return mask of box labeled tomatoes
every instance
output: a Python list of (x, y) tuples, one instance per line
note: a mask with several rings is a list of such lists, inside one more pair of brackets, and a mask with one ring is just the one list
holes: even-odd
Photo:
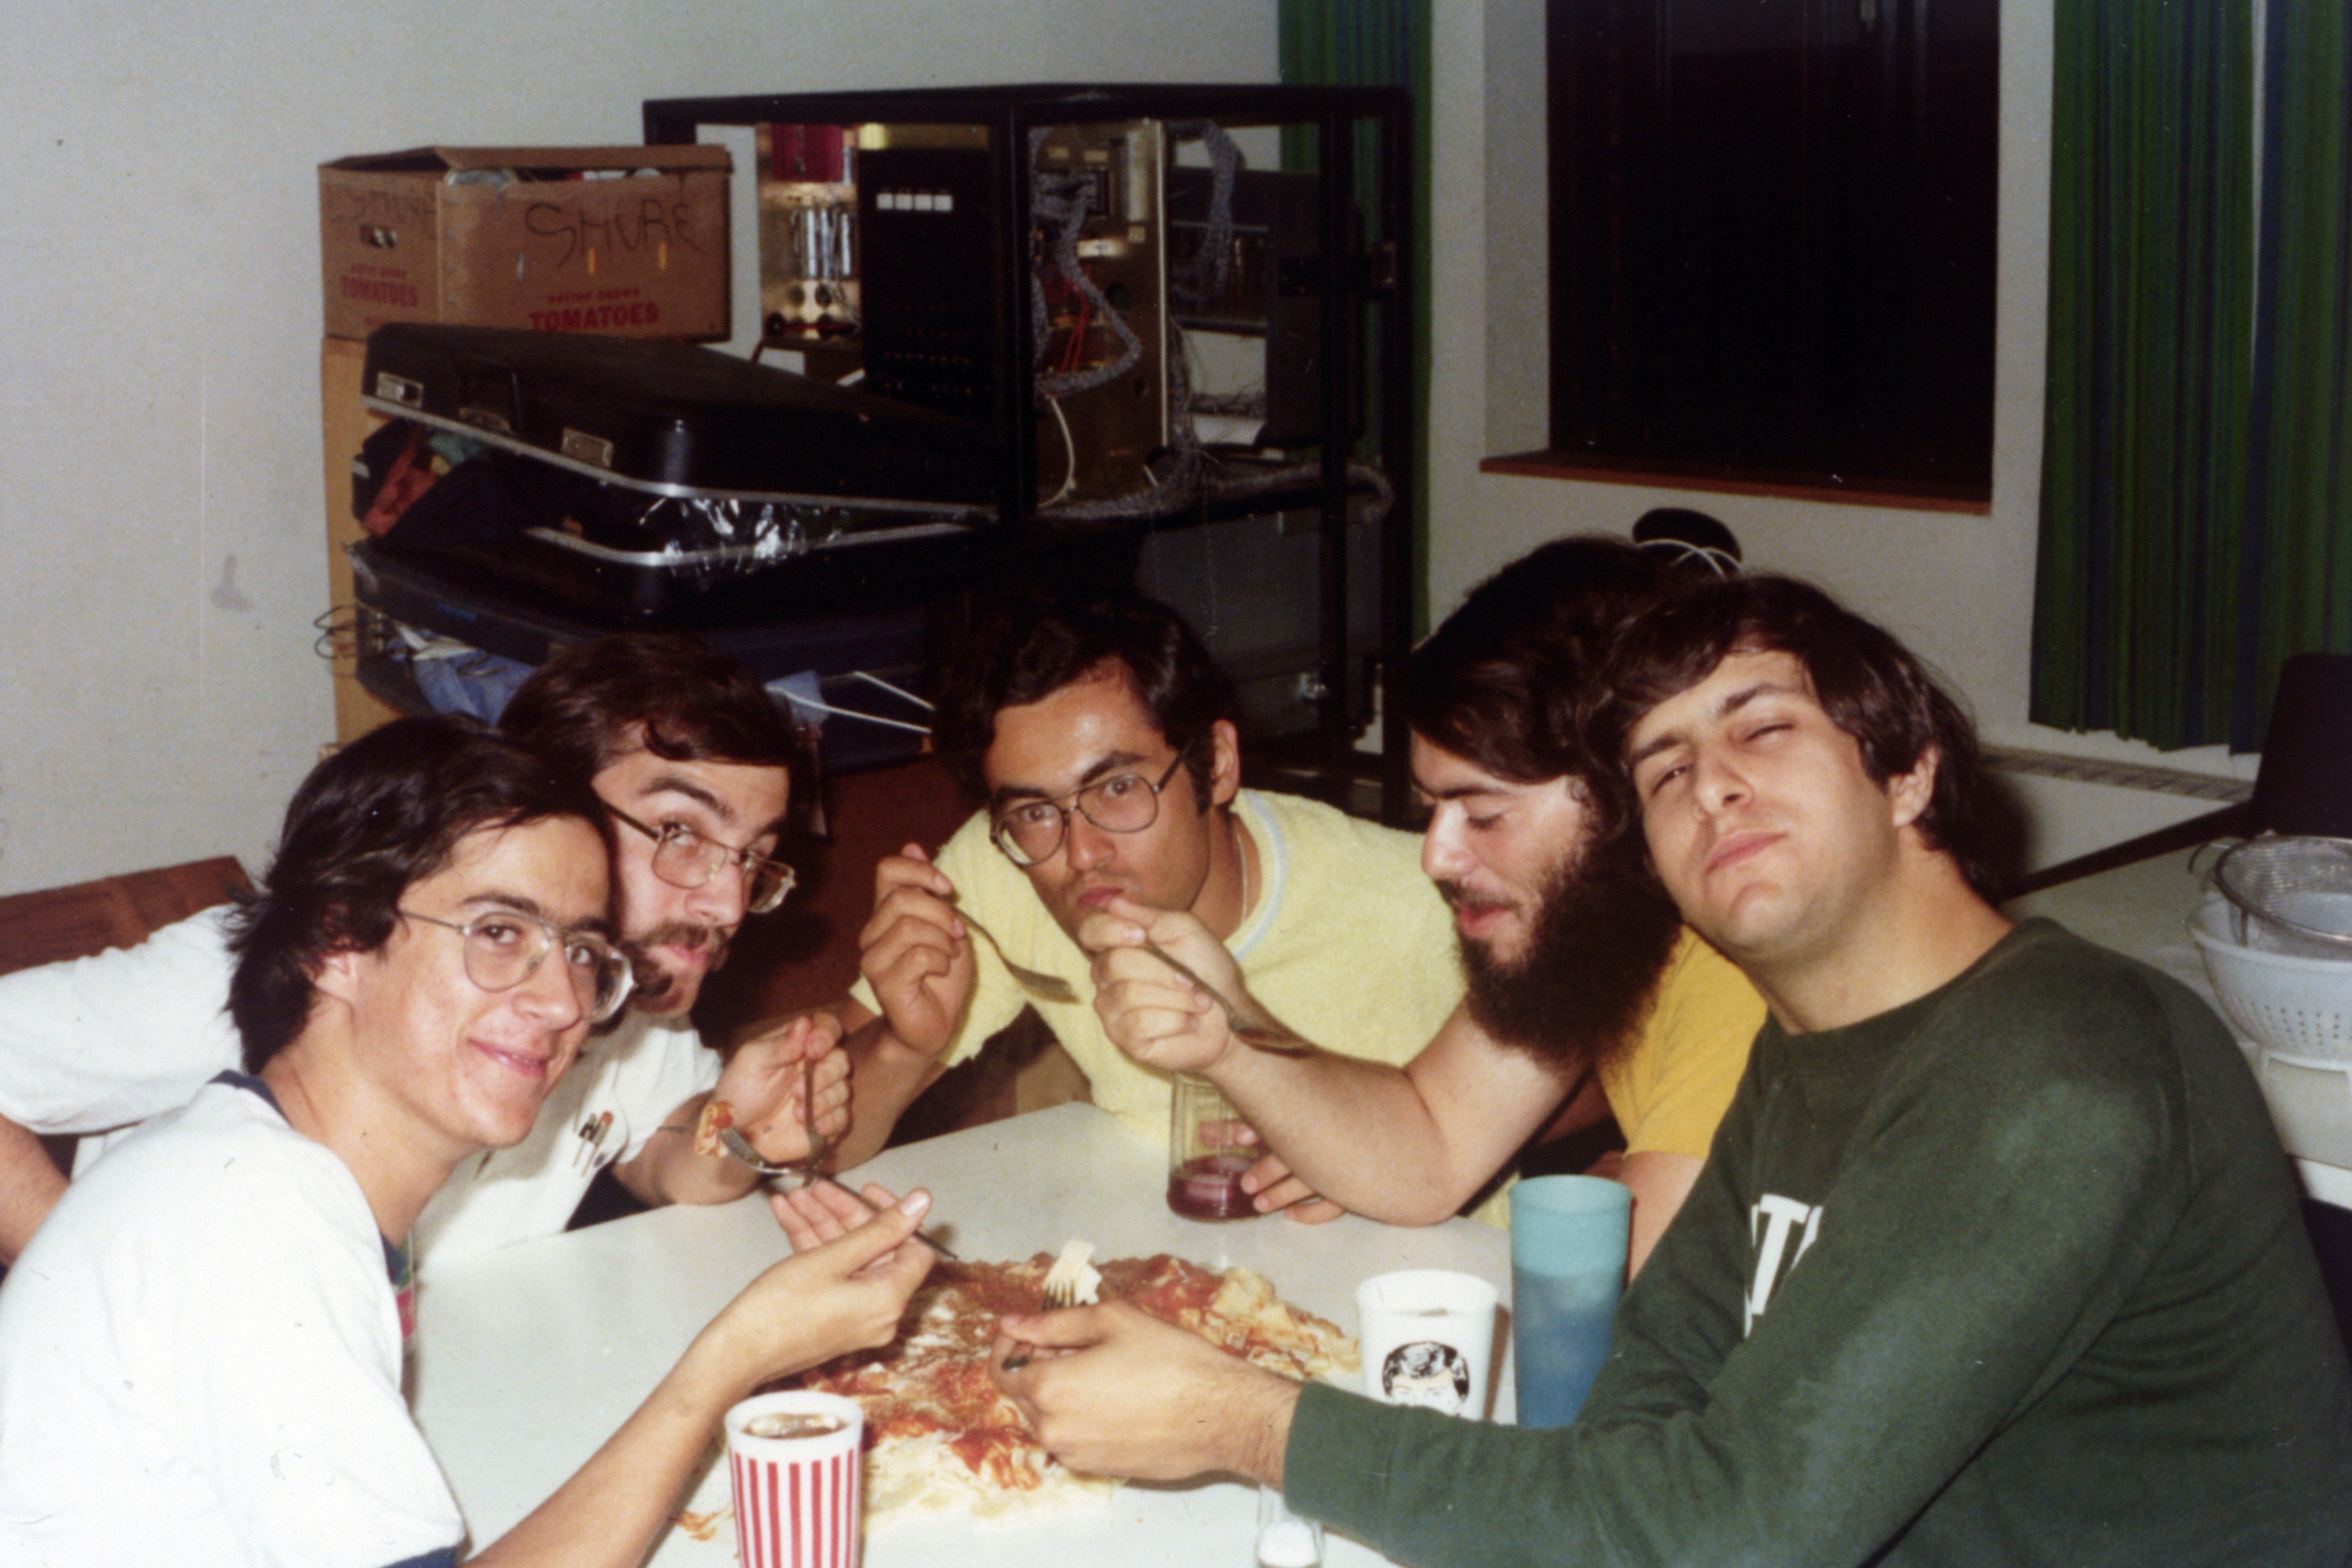
[(326, 335), (359, 339), (389, 321), (417, 321), (682, 340), (716, 340), (729, 336), (729, 151), (714, 144), (661, 146), (423, 148), (337, 159), (319, 168)]

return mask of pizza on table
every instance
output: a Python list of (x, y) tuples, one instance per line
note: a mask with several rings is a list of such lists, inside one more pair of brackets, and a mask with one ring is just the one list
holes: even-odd
[[(854, 1396), (865, 1412), (867, 1529), (879, 1528), (906, 1513), (949, 1509), (986, 1519), (1035, 1513), (1110, 1495), (1116, 1480), (1076, 1474), (1047, 1455), (990, 1375), (989, 1359), (1001, 1317), (1040, 1310), (1054, 1257), (1041, 1252), (1024, 1262), (939, 1264), (910, 1303), (901, 1335), (887, 1349), (847, 1354), (790, 1381), (792, 1384)], [(1219, 1270), (1164, 1254), (1098, 1263), (1100, 1296), (1127, 1300), (1269, 1371), (1301, 1381), (1357, 1369), (1356, 1343), (1331, 1322), (1283, 1303), (1265, 1279), (1244, 1268)]]

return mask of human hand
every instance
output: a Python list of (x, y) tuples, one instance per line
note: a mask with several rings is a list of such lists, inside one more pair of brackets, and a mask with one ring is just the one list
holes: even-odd
[(770, 1163), (790, 1163), (806, 1158), (810, 1146), (800, 1103), (805, 1079), (812, 1094), (812, 1113), (820, 1135), (837, 1140), (849, 1127), (850, 1067), (847, 1055), (837, 1048), (842, 1034), (841, 1022), (829, 1012), (814, 1011), (774, 1022), (738, 1045), (712, 1093), (733, 1106), (735, 1126)]
[(769, 1203), (795, 1253), (813, 1251), (857, 1230), (891, 1211), (900, 1200), (879, 1184), (867, 1184), (856, 1194), (838, 1181), (824, 1180), (793, 1190), (770, 1192)]
[[(1297, 1387), (1185, 1331), (1156, 1320), (1130, 1303), (1115, 1301), (1102, 1305), (1005, 1318), (991, 1356), (991, 1374), (1048, 1449), (1076, 1471), (1170, 1481), (1215, 1470), (1276, 1482)], [(1007, 1371), (1006, 1357), (1024, 1348), (1034, 1352), (1024, 1365)]]
[(944, 1050), (970, 1000), (978, 973), (971, 942), (950, 901), (956, 889), (918, 845), (908, 844), (877, 865), (875, 910), (860, 933), (860, 970), (873, 987), (887, 1027), (900, 1043), (922, 1055), (935, 1057)]
[[(1287, 1219), (1299, 1224), (1325, 1224), (1349, 1211), (1321, 1195), (1292, 1173), (1286, 1161), (1271, 1151), (1262, 1153), (1240, 1178), (1244, 1191), (1252, 1195), (1254, 1210), (1261, 1215), (1280, 1211)], [(1258, 1133), (1244, 1121), (1205, 1122), (1201, 1129), (1203, 1142), (1255, 1150), (1261, 1144)]]
[(932, 1252), (908, 1241), (930, 1203), (929, 1194), (918, 1190), (888, 1203), (861, 1224), (772, 1266), (743, 1289), (705, 1331), (736, 1364), (749, 1369), (754, 1384), (814, 1365), (851, 1350), (886, 1345), (894, 1338), (907, 1302), (931, 1267)]
[[(1252, 1196), (1254, 1209), (1262, 1214), (1279, 1212), (1294, 1224), (1324, 1224), (1348, 1212), (1339, 1205), (1320, 1195), (1293, 1173), (1286, 1162), (1278, 1155), (1268, 1152), (1253, 1163), (1241, 1178), (1242, 1189)], [(1245, 1129), (1249, 1137), (1234, 1141), (1255, 1143), (1255, 1133)]]
[(1080, 921), (1075, 939), (1091, 954), (1096, 1009), (1110, 1039), (1139, 1063), (1171, 1071), (1205, 1071), (1223, 1058), (1233, 1040), (1225, 1015), (1216, 999), (1147, 949), (1156, 947), (1171, 953), (1224, 995), (1239, 1001), (1244, 993), (1240, 973), (1225, 947), (1190, 912), (1158, 910), (1119, 896), (1091, 911)]

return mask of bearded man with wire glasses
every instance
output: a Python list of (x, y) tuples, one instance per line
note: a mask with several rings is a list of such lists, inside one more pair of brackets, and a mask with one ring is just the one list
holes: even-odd
[[(1164, 1146), (1171, 1108), (1169, 1075), (1132, 1061), (1111, 1043), (1095, 1009), (1090, 959), (1073, 936), (1085, 916), (1114, 900), (1193, 915), (1245, 971), (1253, 998), (1330, 1050), (1401, 1065), (1422, 1048), (1464, 995), (1445, 904), (1420, 868), (1418, 839), (1302, 798), (1243, 787), (1234, 688), (1191, 628), (1169, 607), (1137, 596), (1085, 598), (1038, 589), (997, 603), (944, 672), (933, 741), (942, 759), (983, 805), (935, 856), (912, 844), (877, 868), (876, 910), (861, 934), (861, 983), (839, 1008), (855, 1066), (852, 1129), (839, 1160), (848, 1165), (880, 1148), (898, 1113), (946, 1068), (967, 1058), (1031, 1004), (1087, 1077), (1094, 1103)], [(1062, 1003), (1024, 994), (1003, 959), (1066, 980), (1076, 1000)], [(1285, 1210), (1297, 1219), (1327, 1218), (1339, 1211), (1312, 1196)], [(1004, 945), (1003, 955), (971, 936), (963, 910)]]
[[(686, 1016), (742, 919), (780, 904), (793, 873), (773, 857), (784, 820), (793, 739), (772, 698), (743, 667), (686, 637), (624, 634), (559, 652), (524, 684), (501, 716), (500, 730), (591, 779), (611, 818), (617, 930), (638, 978), (629, 1014), (592, 1043), (525, 1139), (467, 1161), (435, 1197), (417, 1225), (415, 1245), (419, 1268), (562, 1230), (601, 1169), (647, 1204), (721, 1202), (748, 1192), (756, 1173), (725, 1155), (697, 1155), (689, 1132), (714, 1092), (734, 1106), (737, 1125), (771, 1161), (799, 1159), (807, 1150), (799, 1110), (803, 1060), (812, 1058), (820, 1129), (835, 1132), (846, 1122), (846, 1059), (832, 1049), (838, 1026), (824, 1016), (793, 1020), (741, 1045), (725, 1065), (699, 1041)], [(231, 968), (226, 911), (215, 909), (163, 930), (140, 947), (0, 977), (0, 1260), (13, 1260), (65, 1187), (35, 1134), (109, 1132), (176, 1107), (239, 1057), (236, 1032), (226, 1009)], [(78, 1170), (96, 1157), (89, 1138)]]

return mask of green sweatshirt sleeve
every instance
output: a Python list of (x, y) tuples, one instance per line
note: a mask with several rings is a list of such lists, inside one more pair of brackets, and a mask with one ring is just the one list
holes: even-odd
[[(2042, 1046), (2008, 1037), (2000, 1051), (1940, 1053), (1927, 1069), (1871, 1083), (1863, 1115), (1841, 1113), (1817, 1092), (1741, 1091), (1706, 1179), (1621, 1312), (1619, 1346), (1582, 1420), (1562, 1432), (1532, 1432), (1382, 1408), (1319, 1389), (1301, 1401), (1286, 1462), (1294, 1503), (1412, 1564), (1861, 1563), (1896, 1536), (2008, 1422), (2042, 1395), (2113, 1316), (2181, 1208), (2183, 1176), (2168, 1158), (2182, 1107), (2148, 1076), (2073, 1050), (2062, 1021)], [(1818, 1235), (1741, 1340), (1753, 1206), (1766, 1195), (1819, 1208)], [(1777, 1153), (1811, 1137), (1826, 1190), (1781, 1192), (1784, 1176), (1801, 1187), (1808, 1160), (1780, 1171)]]

